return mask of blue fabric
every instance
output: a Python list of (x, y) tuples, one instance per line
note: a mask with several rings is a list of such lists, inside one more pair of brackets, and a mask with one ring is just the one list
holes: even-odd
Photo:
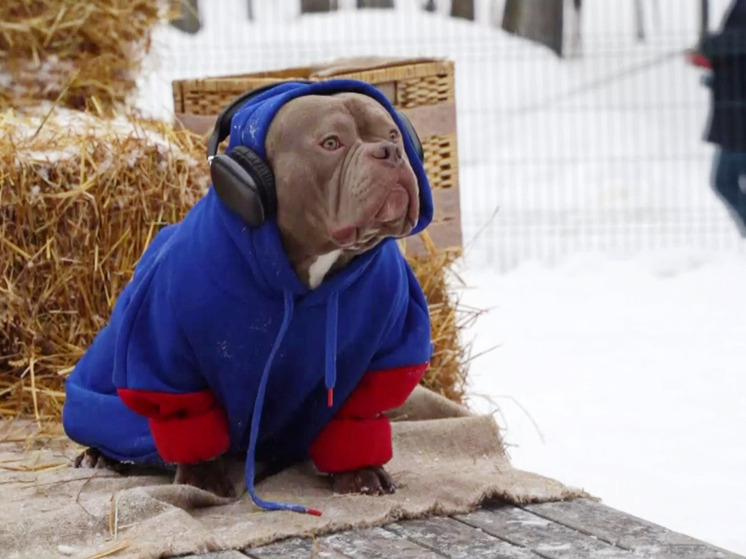
[[(384, 242), (310, 290), (299, 281), (283, 250), (274, 218), (252, 230), (224, 205), (212, 187), (180, 223), (166, 227), (157, 234), (141, 258), (132, 279), (119, 296), (108, 324), (103, 328), (67, 380), (63, 423), (69, 437), (119, 460), (146, 463), (160, 463), (146, 420), (125, 407), (116, 394), (117, 388), (181, 394), (211, 389), (227, 412), (232, 452), (249, 452), (247, 459), (247, 485), (257, 504), (271, 506), (253, 493), (254, 460), (262, 461), (275, 470), (305, 457), (308, 447), (356, 387), (364, 372), (424, 363), (431, 357), (430, 328), (426, 300), (414, 275), (392, 239)], [(283, 84), (253, 99), (233, 116), (232, 147), (239, 141), (265, 156), (262, 139), (281, 104), (300, 95), (355, 91), (374, 96), (398, 119), (385, 97), (363, 82), (339, 81), (313, 85)], [(416, 157), (412, 143), (407, 139), (405, 147), (419, 181), (421, 212), (417, 231), (432, 220), (432, 198), (424, 170)], [(327, 406), (327, 389), (334, 388), (334, 406)]]

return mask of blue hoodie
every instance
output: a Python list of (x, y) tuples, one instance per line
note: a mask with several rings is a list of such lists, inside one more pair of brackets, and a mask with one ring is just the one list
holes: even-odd
[[(180, 223), (163, 228), (146, 249), (130, 281), (118, 298), (111, 317), (67, 379), (63, 422), (68, 437), (120, 461), (164, 464), (153, 439), (157, 424), (147, 418), (150, 403), (130, 410), (120, 394), (144, 394), (157, 402), (160, 412), (178, 420), (184, 415), (178, 403), (185, 399), (207, 409), (215, 399), (227, 423), (229, 452), (247, 452), (247, 483), (250, 494), (260, 506), (305, 511), (303, 507), (279, 505), (262, 501), (253, 493), (254, 461), (266, 462), (275, 470), (305, 458), (310, 444), (335, 415), (366, 372), (427, 363), (432, 352), (427, 304), (416, 278), (392, 239), (357, 257), (312, 291), (301, 283), (283, 251), (275, 218), (252, 230), (226, 207), (211, 187)], [(316, 84), (284, 83), (249, 100), (232, 118), (229, 150), (238, 145), (248, 146), (266, 160), (264, 141), (272, 119), (283, 104), (301, 95), (359, 92), (379, 101), (404, 130), (390, 102), (376, 89), (362, 81), (336, 80)], [(432, 219), (433, 207), (428, 179), (411, 140), (403, 132), (406, 152), (419, 183), (420, 215), (412, 234), (422, 231)], [(178, 436), (187, 439), (203, 425), (184, 423)], [(327, 392), (334, 390), (333, 406), (328, 407)]]

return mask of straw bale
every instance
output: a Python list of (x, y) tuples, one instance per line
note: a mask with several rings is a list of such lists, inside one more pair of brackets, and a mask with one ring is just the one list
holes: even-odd
[(9, 110), (0, 114), (0, 266), (0, 416), (31, 412), (39, 419), (59, 416), (63, 399), (63, 379), (91, 341), (96, 332), (106, 323), (117, 296), (129, 279), (135, 264), (148, 243), (161, 226), (179, 220), (204, 192), (209, 181), (200, 140), (187, 131), (174, 131), (169, 125), (122, 116), (106, 120), (85, 112), (57, 108), (50, 112), (49, 102), (38, 110), (24, 115)]
[[(117, 296), (129, 280), (137, 260), (160, 226), (178, 221), (202, 194), (209, 181), (204, 160), (204, 140), (184, 131), (175, 131), (167, 125), (122, 116), (105, 120), (90, 113), (52, 107), (47, 105), (27, 115), (9, 111), (0, 114), (0, 211), (0, 417), (31, 413), (38, 421), (58, 420), (64, 398), (63, 380), (107, 320)], [(451, 269), (459, 253), (437, 251), (425, 234), (427, 254), (407, 257), (424, 289), (430, 308), (435, 355), (423, 384), (453, 400), (462, 402), (468, 357), (458, 334), (474, 315), (460, 307), (453, 291), (454, 279)]]
[(134, 89), (136, 76), (150, 47), (151, 31), (156, 23), (170, 13), (166, 0), (3, 0), (0, 4), (0, 106), (18, 107), (40, 100), (59, 100), (63, 106), (81, 109), (88, 107), (106, 111), (125, 101), (128, 93)]
[(462, 283), (455, 271), (455, 266), (460, 256), (460, 249), (437, 250), (425, 231), (422, 236), (428, 250), (424, 254), (406, 257), (419, 280), (428, 303), (431, 322), (431, 335), (434, 351), (431, 361), (431, 365), (424, 378), (422, 384), (447, 398), (460, 404), (465, 404), (464, 398), (470, 358), (470, 346), (463, 341), (461, 333), (472, 324), (480, 314), (478, 310), (466, 307), (460, 303), (457, 293), (457, 284)]

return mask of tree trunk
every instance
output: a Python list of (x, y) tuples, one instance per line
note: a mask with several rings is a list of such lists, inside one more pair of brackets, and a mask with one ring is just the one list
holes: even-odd
[(357, 8), (394, 8), (394, 0), (357, 0)]
[(332, 0), (301, 0), (301, 13), (313, 13), (328, 12), (333, 9), (335, 9), (335, 6), (332, 6)]
[(634, 0), (635, 16), (635, 20), (636, 34), (638, 41), (645, 41), (646, 36), (645, 32), (644, 15), (642, 0)]
[(247, 0), (247, 5), (248, 17), (250, 21), (253, 21), (254, 17), (253, 12), (253, 1), (251, 0)]
[(186, 33), (193, 34), (197, 33), (201, 27), (199, 12), (198, 0), (180, 0), (179, 5), (180, 16), (169, 21), (170, 25)]
[(427, 0), (427, 1), (424, 6), (424, 10), (427, 12), (435, 12), (437, 11), (437, 7), (436, 2), (435, 0)]
[(709, 6), (709, 0), (701, 0), (700, 7), (700, 30), (699, 35), (700, 47), (702, 46), (707, 35), (709, 31), (709, 17), (710, 13)]
[(506, 0), (503, 17), (502, 28), (506, 31), (537, 42), (550, 48), (559, 56), (563, 56), (563, 22), (564, 0)]
[(475, 20), (475, 13), (474, 0), (452, 0), (451, 9), (451, 17), (457, 17), (473, 21)]

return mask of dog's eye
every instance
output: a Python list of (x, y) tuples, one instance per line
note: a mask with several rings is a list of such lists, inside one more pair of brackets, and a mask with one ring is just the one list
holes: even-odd
[(389, 135), (391, 141), (397, 141), (399, 138), (399, 132), (396, 130), (391, 130), (390, 134)]
[(335, 150), (341, 147), (341, 142), (337, 136), (332, 136), (323, 140), (322, 144), (321, 144), (324, 149), (329, 150)]

